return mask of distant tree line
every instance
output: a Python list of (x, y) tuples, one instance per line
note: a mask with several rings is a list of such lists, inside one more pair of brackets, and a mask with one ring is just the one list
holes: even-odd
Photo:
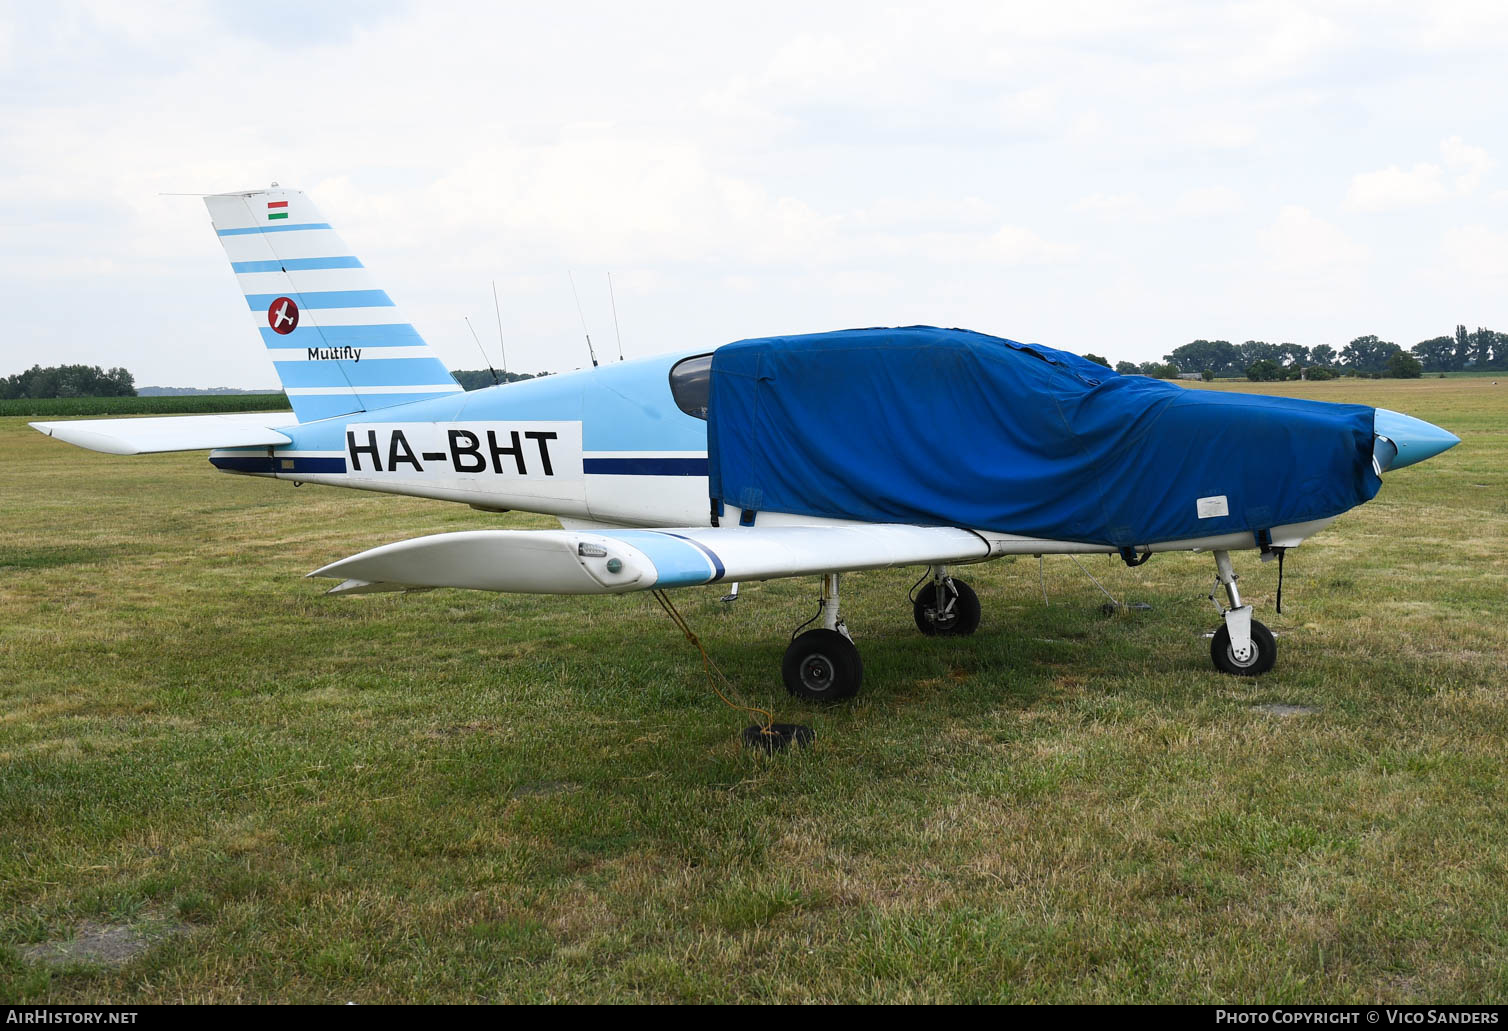
[(24, 399), (137, 396), (132, 374), (124, 368), (113, 368), (107, 371), (98, 366), (76, 365), (48, 367), (35, 365), (29, 370), (0, 379), (0, 399)]
[(512, 383), (551, 375), (547, 371), (533, 374), (508, 372), (498, 372), (495, 380), (492, 370), (484, 369), (482, 370), (457, 370), (452, 373), (456, 380), (465, 390), (470, 391), (490, 387), (498, 383)]
[(190, 387), (147, 386), (138, 387), (136, 393), (140, 396), (160, 396), (167, 397), (235, 395), (251, 394), (260, 395), (275, 394), (280, 391), (267, 389), (250, 389), (226, 387), (222, 386), (204, 388)]
[(1417, 343), (1408, 350), (1374, 335), (1357, 337), (1338, 351), (1328, 343), (1309, 347), (1292, 343), (1273, 343), (1251, 340), (1238, 345), (1222, 340), (1196, 340), (1174, 349), (1159, 362), (1118, 362), (1115, 367), (1118, 372), (1172, 378), (1188, 373), (1201, 373), (1206, 379), (1244, 376), (1250, 380), (1327, 379), (1342, 375), (1415, 379), (1423, 374), (1472, 370), (1508, 370), (1508, 334), (1480, 327), (1474, 332), (1459, 324), (1453, 336), (1441, 336)]
[(1179, 365), (1151, 361), (1139, 363), (1121, 361), (1114, 364), (1114, 370), (1124, 375), (1142, 375), (1156, 378), (1169, 379), (1177, 378), (1181, 373)]
[(1464, 325), (1458, 325), (1454, 335), (1432, 338), (1414, 345), (1409, 351), (1423, 364), (1425, 372), (1476, 370), (1508, 370), (1508, 334), (1480, 327), (1474, 332), (1469, 333)]

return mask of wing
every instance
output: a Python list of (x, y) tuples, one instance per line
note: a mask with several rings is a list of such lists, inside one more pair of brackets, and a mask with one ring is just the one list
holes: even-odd
[(360, 593), (442, 587), (543, 594), (610, 594), (641, 590), (923, 564), (979, 561), (992, 556), (991, 542), (971, 531), (955, 528), (884, 524), (581, 531), (468, 531), (428, 536), (381, 546), (330, 564), (308, 575), (342, 579), (330, 593)]
[(296, 420), (291, 412), (274, 412), (149, 418), (89, 419), (29, 423), (32, 427), (47, 435), (91, 450), (120, 455), (241, 447), (278, 446), (291, 443), (290, 438), (272, 427), (292, 425)]

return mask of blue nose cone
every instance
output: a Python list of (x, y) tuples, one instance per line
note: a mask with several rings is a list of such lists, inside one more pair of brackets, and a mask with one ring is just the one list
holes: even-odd
[(1379, 408), (1375, 410), (1374, 430), (1378, 438), (1385, 438), (1397, 452), (1390, 462), (1382, 461), (1387, 452), (1379, 440), (1375, 454), (1383, 471), (1405, 467), (1435, 456), (1459, 443), (1460, 439), (1452, 433), (1425, 421), (1401, 413)]

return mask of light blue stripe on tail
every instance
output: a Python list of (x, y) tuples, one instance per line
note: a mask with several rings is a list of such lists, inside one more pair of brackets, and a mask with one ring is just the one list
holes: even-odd
[(232, 268), (238, 274), (283, 271), (325, 270), (330, 269), (359, 268), (363, 267), (361, 262), (353, 256), (334, 257), (273, 259), (269, 260), (233, 261)]
[(260, 327), (260, 332), (266, 346), (273, 352), (272, 357), (278, 359), (280, 350), (319, 347), (351, 346), (364, 348), (399, 347), (424, 347), (424, 340), (410, 324), (384, 325), (365, 326), (324, 326), (302, 325), (290, 333), (280, 334), (268, 327)]
[(346, 290), (342, 291), (297, 292), (289, 294), (247, 294), (246, 299), (251, 310), (265, 310), (284, 296), (291, 296), (301, 310), (327, 309), (359, 307), (392, 307), (393, 302), (384, 290)]
[(380, 359), (364, 356), (359, 360), (278, 362), (274, 364), (284, 387), (332, 387), (349, 386), (357, 388), (365, 386), (401, 387), (405, 386), (428, 387), (449, 382), (450, 374), (441, 362), (433, 358)]
[(332, 227), (326, 223), (310, 223), (298, 224), (277, 223), (264, 226), (258, 226), (218, 230), (218, 236), (223, 237), (240, 236), (244, 235), (301, 231), (308, 230), (328, 230)]
[[(358, 390), (353, 392), (297, 394), (291, 395), (289, 399), (303, 423), (434, 399), (447, 396), (445, 392), (426, 392), (391, 394), (363, 394)], [(337, 433), (338, 446), (344, 447), (344, 432)]]

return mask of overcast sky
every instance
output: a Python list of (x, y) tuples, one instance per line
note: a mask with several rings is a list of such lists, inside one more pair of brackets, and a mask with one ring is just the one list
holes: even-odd
[(630, 358), (761, 335), (876, 325), (948, 325), (1140, 362), (1197, 337), (1336, 345), (1370, 332), (1406, 346), (1465, 324), (1508, 327), (1508, 3), (1063, 2), (931, 4), (889, 9), (870, 3), (647, 4), (41, 3), (5, 0), (0, 17), (0, 178), (3, 183), (0, 374), (62, 361), (128, 367), (141, 385), (274, 387), (276, 380), (200, 200), (163, 194), (286, 185), (304, 189), (449, 365), (471, 369), (482, 363), (462, 319), (469, 314), (498, 360), (490, 281), (497, 280), (509, 368), (560, 371), (587, 362), (567, 271), (573, 271), (598, 354), (617, 352), (605, 274), (613, 272), (624, 351)]

